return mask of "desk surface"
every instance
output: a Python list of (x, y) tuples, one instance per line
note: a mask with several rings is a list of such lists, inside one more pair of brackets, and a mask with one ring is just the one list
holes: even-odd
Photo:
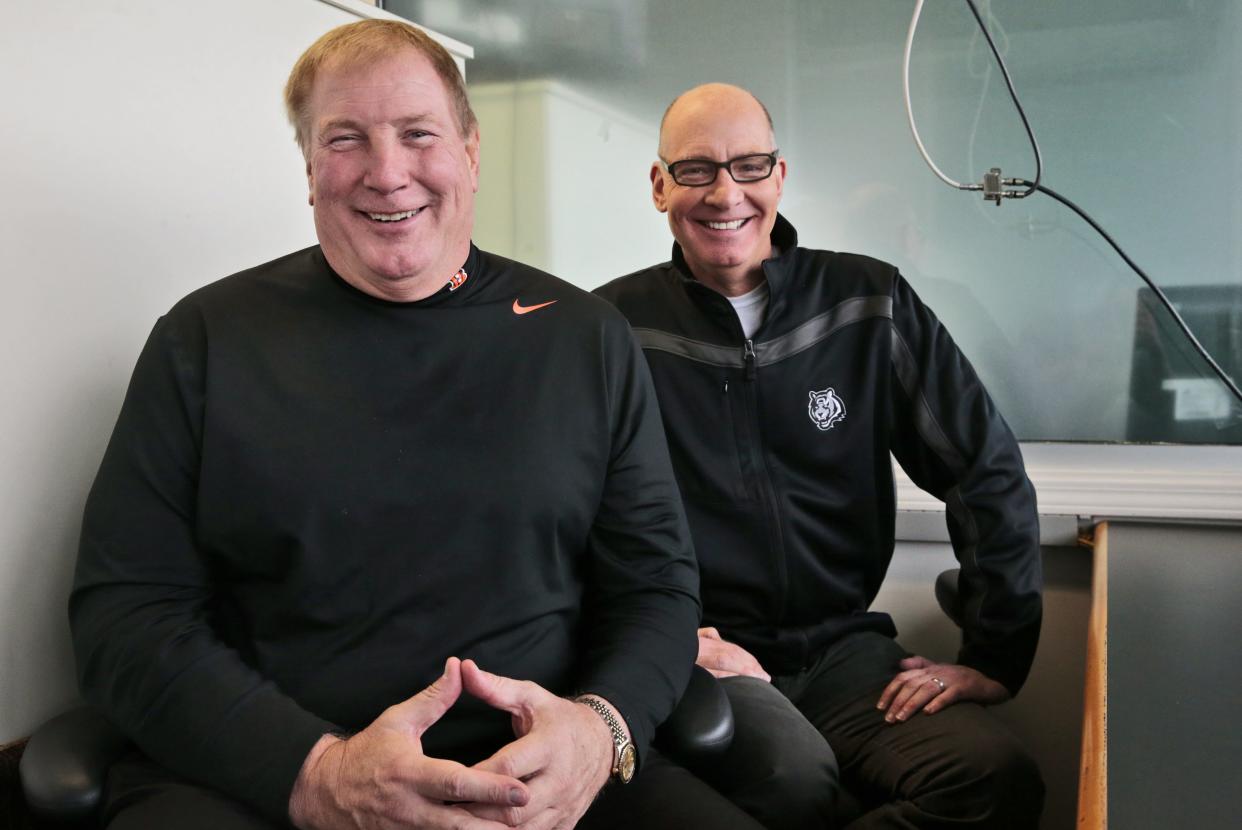
[(1242, 827), (1242, 810), (1235, 790), (1242, 770), (1242, 528), (1109, 522), (1108, 531), (1107, 586), (1108, 619), (1107, 660), (1108, 825), (1119, 830), (1177, 827), (1204, 829)]

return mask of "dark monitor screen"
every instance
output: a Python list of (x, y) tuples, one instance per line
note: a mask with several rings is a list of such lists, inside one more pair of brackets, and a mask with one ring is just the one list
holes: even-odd
[[(1242, 406), (1195, 350), (1150, 288), (1144, 286), (1138, 292), (1127, 426), (1127, 440), (1143, 442), (1242, 444)], [(1237, 384), (1242, 385), (1242, 285), (1175, 286), (1164, 291), (1201, 343)]]

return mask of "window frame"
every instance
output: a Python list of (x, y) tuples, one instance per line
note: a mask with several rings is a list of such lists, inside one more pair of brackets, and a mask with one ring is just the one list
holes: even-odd
[[(1073, 545), (1080, 529), (1110, 519), (1225, 524), (1242, 524), (1242, 446), (1223, 445), (1114, 444), (1062, 442), (1020, 442), (1028, 475), (1036, 487), (1043, 545)], [(897, 536), (900, 541), (949, 541), (941, 500), (919, 489), (894, 461), (898, 510)]]

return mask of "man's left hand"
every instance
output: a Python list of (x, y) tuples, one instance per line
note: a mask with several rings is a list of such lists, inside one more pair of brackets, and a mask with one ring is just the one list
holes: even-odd
[(519, 779), (528, 786), (529, 799), (525, 806), (505, 808), (482, 804), (460, 804), (475, 816), (523, 828), (573, 828), (611, 775), (614, 747), (611, 731), (603, 719), (586, 705), (556, 696), (533, 682), (516, 680), (485, 672), (469, 659), (461, 663), (464, 690), (493, 707), (510, 713), (516, 739), (474, 767)]
[(904, 721), (921, 710), (926, 714), (933, 714), (959, 701), (970, 701), (986, 704), (1001, 703), (1009, 698), (1009, 693), (1003, 685), (972, 668), (958, 664), (936, 663), (919, 656), (913, 656), (900, 661), (901, 672), (895, 676), (881, 694), (876, 708), (886, 712), (885, 720), (890, 723)]

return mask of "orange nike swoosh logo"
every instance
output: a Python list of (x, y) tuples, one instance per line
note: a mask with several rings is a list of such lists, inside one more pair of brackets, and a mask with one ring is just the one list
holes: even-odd
[(551, 305), (557, 302), (557, 299), (539, 304), (528, 306), (522, 306), (517, 298), (515, 298), (512, 308), (513, 313), (520, 315), (526, 314)]

